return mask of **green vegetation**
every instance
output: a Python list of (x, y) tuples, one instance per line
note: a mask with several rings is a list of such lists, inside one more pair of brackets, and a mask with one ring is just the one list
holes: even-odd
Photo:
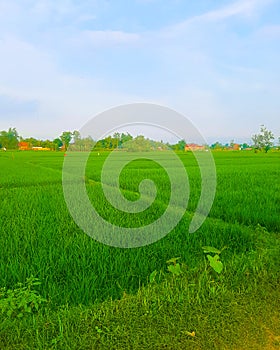
[(20, 318), (24, 317), (25, 313), (29, 313), (30, 314), (34, 312), (34, 310), (38, 311), (40, 305), (44, 302), (47, 302), (38, 293), (34, 287), (41, 284), (38, 280), (32, 276), (28, 278), (25, 285), (22, 283), (18, 283), (16, 288), (12, 290), (11, 289), (7, 290), (5, 287), (1, 288), (0, 293), (0, 309), (1, 313), (9, 317), (16, 317)]
[[(236, 349), (280, 349), (280, 278), (279, 259), (280, 253), (279, 218), (280, 190), (279, 177), (280, 171), (279, 152), (262, 153), (246, 152), (214, 152), (218, 181), (216, 198), (209, 216), (201, 228), (193, 234), (188, 234), (188, 226), (199, 199), (200, 191), (199, 169), (191, 152), (179, 153), (189, 175), (191, 193), (188, 211), (174, 230), (163, 239), (151, 245), (135, 249), (123, 249), (105, 246), (93, 240), (78, 228), (68, 212), (63, 195), (61, 179), (63, 152), (29, 152), (0, 152), (0, 248), (0, 349)], [(102, 166), (108, 152), (92, 152), (86, 171), (86, 184), (89, 197), (101, 215), (110, 221), (130, 227), (153, 221), (164, 211), (169, 200), (170, 190), (166, 173), (157, 163), (142, 159), (133, 161), (124, 168), (119, 182), (124, 195), (131, 200), (138, 199), (138, 183), (145, 178), (154, 179), (159, 190), (154, 204), (142, 213), (131, 215), (120, 213), (107, 203), (101, 189), (100, 179)], [(161, 157), (160, 151), (154, 157)]]
[(14, 128), (9, 128), (8, 131), (0, 131), (0, 149), (3, 148), (16, 149), (18, 145), (18, 142), (19, 136), (16, 129)]
[(273, 143), (274, 137), (273, 133), (269, 130), (263, 125), (262, 124), (260, 130), (259, 134), (256, 134), (252, 136), (253, 146), (257, 152), (257, 150), (264, 150), (266, 154), (273, 146)]
[(192, 143), (187, 144), (185, 140), (180, 140), (175, 144), (171, 144), (152, 140), (141, 135), (134, 137), (128, 133), (121, 133), (117, 132), (102, 139), (96, 141), (90, 136), (82, 137), (79, 131), (75, 130), (73, 132), (69, 131), (65, 131), (58, 137), (53, 140), (42, 140), (32, 137), (24, 138), (18, 134), (16, 128), (9, 128), (8, 131), (0, 131), (0, 149), (18, 150), (28, 150), (42, 148), (46, 150), (59, 151), (71, 150), (72, 151), (91, 151), (93, 148), (97, 151), (110, 151), (117, 149), (131, 152), (135, 152), (163, 150), (171, 149), (175, 151), (190, 151), (197, 150), (204, 151), (210, 149), (214, 151), (235, 150), (250, 150), (254, 147), (256, 154), (259, 150), (267, 153), (270, 149), (279, 150), (279, 141), (277, 146), (273, 142), (275, 138), (272, 132), (262, 125), (259, 133), (252, 136), (252, 146), (246, 143), (237, 144), (232, 139), (229, 143), (223, 144), (218, 141), (211, 145), (199, 145)]

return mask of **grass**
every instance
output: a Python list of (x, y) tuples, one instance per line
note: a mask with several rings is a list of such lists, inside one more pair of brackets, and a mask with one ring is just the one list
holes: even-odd
[[(20, 318), (0, 314), (0, 349), (99, 349), (143, 349), (147, 348), (164, 349), (268, 349), (279, 348), (279, 315), (280, 283), (279, 258), (280, 254), (279, 221), (279, 194), (280, 154), (276, 152), (266, 154), (246, 152), (213, 152), (217, 168), (217, 191), (215, 201), (208, 218), (196, 233), (188, 234), (187, 228), (200, 196), (200, 180), (196, 162), (191, 153), (181, 153), (180, 157), (188, 172), (191, 192), (188, 210), (181, 221), (171, 233), (161, 240), (151, 245), (133, 249), (122, 249), (103, 245), (93, 240), (80, 230), (71, 217), (64, 201), (61, 180), (61, 171), (64, 158), (62, 153), (4, 152), (0, 154), (0, 231), (0, 286), (13, 290), (18, 282), (24, 283), (32, 274), (42, 282), (34, 287), (38, 294), (48, 301), (40, 306), (39, 310)], [(131, 200), (138, 199), (138, 186), (141, 179), (150, 178), (156, 182), (158, 189), (156, 200), (145, 212), (138, 214), (120, 213), (107, 203), (101, 190), (100, 179), (102, 165), (108, 154), (103, 152), (99, 157), (94, 152), (89, 159), (86, 174), (87, 191), (92, 202), (102, 216), (112, 222), (130, 227), (153, 221), (166, 207), (170, 194), (170, 190), (165, 171), (154, 162), (142, 160), (133, 161), (124, 169), (120, 182), (124, 196)], [(221, 256), (224, 266), (223, 272), (218, 275), (209, 267), (201, 247), (207, 245), (221, 248), (226, 247)], [(166, 261), (179, 255), (183, 273), (179, 276), (173, 276), (167, 269)], [(149, 283), (150, 275), (156, 270), (155, 282)], [(190, 334), (195, 330), (195, 338)]]

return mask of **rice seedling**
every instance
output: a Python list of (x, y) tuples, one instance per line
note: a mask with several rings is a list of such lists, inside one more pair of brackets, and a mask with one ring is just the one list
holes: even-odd
[[(272, 286), (276, 286), (280, 278), (278, 261), (280, 252), (279, 233), (279, 206), (280, 202), (279, 179), (280, 170), (279, 153), (257, 154), (249, 152), (215, 152), (214, 156), (217, 168), (217, 193), (209, 216), (197, 232), (189, 235), (188, 227), (198, 202), (201, 190), (199, 170), (195, 159), (191, 153), (179, 153), (180, 158), (187, 170), (190, 184), (190, 197), (187, 211), (177, 226), (164, 238), (150, 245), (138, 248), (124, 249), (104, 245), (92, 239), (79, 228), (70, 215), (64, 200), (62, 185), (63, 154), (54, 152), (39, 153), (29, 152), (0, 153), (0, 248), (0, 287), (13, 290), (18, 283), (24, 283), (30, 276), (34, 276), (42, 283), (35, 288), (41, 298), (48, 301), (44, 311), (34, 315), (34, 329), (41, 329), (43, 335), (26, 335), (24, 329), (31, 326), (27, 318), (18, 324), (18, 334), (24, 334), (25, 345), (36, 341), (38, 349), (53, 346), (60, 348), (71, 348), (73, 340), (70, 333), (75, 321), (80, 325), (85, 321), (86, 327), (79, 330), (81, 338), (91, 327), (90, 340), (98, 347), (114, 346), (114, 339), (121, 339), (123, 349), (127, 344), (124, 337), (133, 331), (117, 323), (108, 315), (115, 309), (119, 319), (135, 324), (134, 317), (139, 317), (139, 332), (146, 330), (144, 349), (149, 337), (157, 343), (155, 335), (167, 333), (166, 343), (173, 341), (173, 321), (178, 323), (177, 333), (190, 345), (199, 348), (204, 344), (214, 347), (215, 340), (199, 336), (200, 321), (209, 332), (209, 322), (198, 318), (208, 311), (209, 321), (214, 315), (211, 307), (204, 309), (209, 300), (215, 300), (215, 308), (221, 302), (220, 312), (225, 318), (226, 299), (232, 303), (240, 297), (241, 293), (250, 293), (263, 298)], [(85, 178), (87, 192), (91, 202), (102, 217), (115, 224), (126, 227), (137, 227), (152, 222), (164, 213), (170, 197), (170, 185), (166, 171), (155, 162), (143, 159), (135, 160), (126, 166), (120, 176), (120, 191), (126, 199), (133, 201), (139, 199), (139, 183), (148, 177), (157, 185), (157, 195), (152, 205), (140, 213), (122, 213), (108, 202), (101, 187), (101, 169), (108, 155), (105, 151), (98, 156), (93, 152), (88, 161)], [(208, 261), (213, 268), (218, 267), (220, 274), (205, 268), (205, 259), (202, 247), (227, 247), (222, 254), (222, 270), (219, 259)], [(155, 318), (157, 313), (166, 332), (148, 328), (145, 317)], [(9, 339), (8, 334), (14, 334), (6, 320), (1, 316), (3, 331), (0, 335), (0, 347), (4, 348), (1, 339)], [(92, 307), (97, 312), (104, 312), (105, 322), (89, 321)], [(190, 312), (195, 303), (194, 310), (202, 315), (191, 319), (185, 311), (175, 317), (183, 307)], [(150, 304), (147, 316), (140, 316), (146, 303)], [(217, 327), (223, 327), (223, 317), (217, 317)], [(180, 257), (180, 261), (170, 262), (167, 269), (166, 262), (174, 257)], [(135, 348), (141, 348), (141, 340), (134, 338)], [(118, 309), (118, 301), (126, 311), (127, 317)], [(184, 318), (189, 320), (187, 327), (183, 329)], [(236, 320), (240, 315), (240, 310), (236, 307)], [(83, 348), (87, 348), (85, 338), (82, 339)], [(261, 291), (256, 287), (261, 284), (265, 288)], [(139, 307), (139, 312), (135, 308), (135, 302)], [(223, 346), (231, 346), (225, 341)], [(125, 300), (124, 293), (130, 297)]]

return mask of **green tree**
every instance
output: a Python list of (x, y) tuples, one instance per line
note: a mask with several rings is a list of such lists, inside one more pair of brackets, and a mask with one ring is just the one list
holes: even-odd
[(257, 134), (255, 134), (252, 136), (253, 146), (257, 152), (257, 150), (264, 150), (266, 154), (273, 145), (274, 136), (272, 132), (273, 131), (268, 130), (264, 125), (261, 125), (260, 132)]
[(64, 131), (60, 137), (61, 141), (62, 141), (65, 148), (65, 150), (67, 150), (71, 141), (73, 135), (72, 132), (68, 131)]
[(75, 130), (74, 130), (72, 134), (74, 141), (74, 143), (76, 143), (81, 140), (81, 135), (79, 131)]
[(42, 147), (47, 148), (53, 149), (54, 147), (53, 142), (47, 139), (47, 140), (42, 141), (41, 143)]
[(34, 147), (41, 146), (40, 142), (41, 144), (40, 140), (38, 140), (33, 137), (29, 137), (29, 138), (22, 139), (22, 141), (27, 142), (31, 148)]
[(241, 149), (245, 149), (250, 148), (250, 145), (246, 143), (242, 143), (244, 144), (241, 144)]
[(1, 131), (0, 134), (0, 142), (2, 146), (8, 149), (16, 149), (18, 148), (19, 136), (17, 131), (16, 128), (9, 128), (8, 131)]
[(120, 137), (119, 146), (121, 148), (123, 148), (123, 145), (127, 142), (132, 140), (133, 139), (132, 135), (131, 135), (128, 133), (121, 133)]
[(76, 130), (74, 130), (72, 134), (73, 139), (74, 143), (69, 146), (71, 146), (71, 150), (76, 151), (81, 151), (82, 149), (82, 140), (80, 132)]
[(63, 143), (61, 139), (59, 138), (57, 138), (53, 140), (54, 149), (57, 151), (63, 146)]
[(217, 141), (218, 142), (214, 142), (216, 143), (212, 144), (210, 148), (214, 150), (220, 150), (224, 149), (224, 147), (221, 143)]
[(91, 151), (95, 144), (95, 142), (91, 136), (89, 136), (87, 137), (82, 139), (82, 141), (83, 147), (85, 151)]
[(121, 136), (121, 135), (119, 132), (115, 132), (113, 135), (113, 148), (118, 148), (120, 144)]
[(151, 151), (152, 149), (152, 145), (150, 140), (145, 138), (143, 135), (140, 135), (136, 137), (135, 138), (128, 141), (123, 145), (123, 148), (130, 152), (141, 152), (146, 151), (144, 152)]
[(183, 151), (185, 150), (186, 142), (185, 140), (180, 140), (178, 143), (178, 150)]

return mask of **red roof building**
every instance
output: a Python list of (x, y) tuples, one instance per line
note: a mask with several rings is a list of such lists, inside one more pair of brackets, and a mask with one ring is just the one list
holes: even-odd
[(186, 144), (185, 147), (185, 151), (200, 151), (205, 150), (205, 146), (198, 145), (193, 143), (189, 143), (191, 144)]
[(29, 150), (30, 149), (29, 144), (28, 142), (22, 142), (24, 141), (20, 142), (19, 141), (18, 148), (19, 146), (19, 150)]

